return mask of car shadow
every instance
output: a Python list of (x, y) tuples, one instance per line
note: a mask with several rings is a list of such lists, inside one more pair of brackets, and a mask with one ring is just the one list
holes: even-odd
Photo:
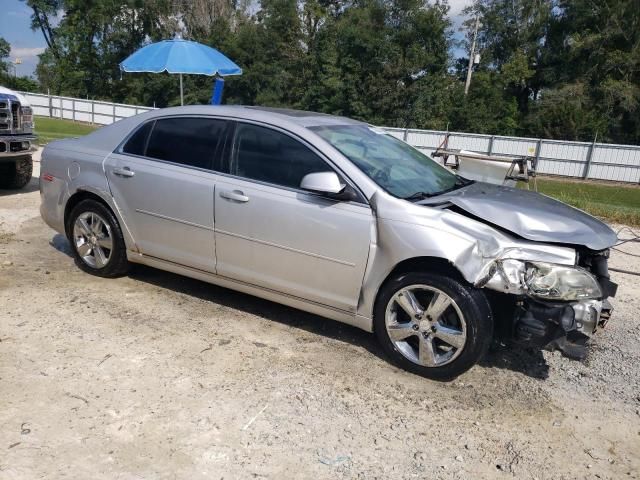
[(374, 336), (358, 328), (270, 301), (247, 294), (168, 272), (163, 271), (142, 265), (133, 265), (128, 277), (162, 288), (174, 291), (209, 302), (261, 317), (267, 320), (340, 341), (363, 347), (371, 353), (386, 360), (384, 353), (377, 343)]
[(479, 362), (482, 367), (490, 368), (505, 369), (520, 373), (533, 378), (543, 380), (548, 378), (550, 371), (549, 366), (544, 357), (542, 351), (518, 346), (501, 343), (492, 347), (484, 358)]
[[(133, 279), (161, 288), (177, 292), (212, 303), (255, 315), (268, 320), (364, 348), (372, 354), (386, 361), (390, 361), (376, 340), (375, 336), (358, 328), (270, 301), (198, 280), (143, 265), (133, 264), (128, 276)], [(549, 375), (549, 367), (540, 351), (501, 344), (493, 347), (480, 362), (481, 367), (511, 370), (538, 379), (546, 379)], [(70, 243), (64, 235), (57, 234), (49, 241), (52, 247), (68, 256), (73, 257)]]
[(58, 233), (53, 236), (49, 243), (52, 247), (71, 258), (73, 258), (72, 249), (71, 245), (68, 240), (64, 235)]

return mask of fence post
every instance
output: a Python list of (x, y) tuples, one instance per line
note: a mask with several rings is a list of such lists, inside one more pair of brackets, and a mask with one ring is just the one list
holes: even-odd
[(91, 100), (91, 124), (94, 124), (95, 122), (95, 101), (93, 100)]
[(408, 128), (405, 128), (403, 135), (403, 141), (406, 142), (407, 142), (408, 134)]
[(116, 105), (114, 104), (112, 104), (112, 120), (114, 124), (116, 120)]
[(75, 109), (75, 99), (72, 99), (72, 120), (74, 121), (76, 120)]
[(535, 153), (535, 158), (533, 168), (537, 175), (538, 161), (539, 163), (539, 161), (541, 149), (543, 141), (542, 139), (539, 139), (536, 146)]
[(493, 146), (495, 137), (495, 135), (492, 135), (490, 138), (489, 142), (488, 151), (487, 155), (492, 155), (493, 150)]
[(58, 97), (59, 103), (59, 118), (62, 119), (64, 118), (63, 109), (64, 106), (62, 97)]
[(596, 134), (592, 143), (589, 148), (583, 173), (583, 179), (588, 179), (590, 171), (591, 162), (592, 162), (593, 153), (597, 139), (597, 131)]
[(48, 102), (49, 112), (49, 117), (52, 118), (53, 116), (53, 111), (52, 98), (50, 93), (50, 89), (47, 89)]

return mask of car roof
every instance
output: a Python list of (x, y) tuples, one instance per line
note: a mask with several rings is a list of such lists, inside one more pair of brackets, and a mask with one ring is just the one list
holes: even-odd
[(285, 124), (294, 124), (299, 126), (308, 127), (327, 125), (361, 125), (363, 122), (339, 116), (300, 110), (281, 108), (254, 106), (226, 105), (222, 106), (208, 105), (193, 105), (195, 106), (173, 107), (156, 110), (157, 116), (186, 115), (190, 114), (223, 116), (233, 118), (252, 120), (268, 123)]
[(143, 122), (159, 118), (177, 116), (207, 116), (226, 117), (230, 119), (253, 121), (282, 128), (307, 138), (314, 135), (308, 128), (318, 126), (359, 125), (366, 125), (362, 122), (343, 117), (299, 110), (250, 106), (236, 106), (192, 105), (151, 110), (134, 116), (125, 118), (97, 130), (81, 138), (56, 141), (48, 144), (49, 149), (76, 149), (80, 146), (95, 152), (111, 152), (136, 128)]

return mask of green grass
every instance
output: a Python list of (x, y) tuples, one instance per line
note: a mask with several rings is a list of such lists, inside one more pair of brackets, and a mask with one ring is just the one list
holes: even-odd
[(98, 126), (66, 120), (46, 117), (41, 117), (37, 116), (35, 119), (35, 132), (38, 137), (38, 144), (43, 145), (54, 140), (83, 136), (99, 128)]
[(538, 191), (578, 208), (612, 223), (620, 223), (633, 226), (640, 226), (640, 187), (636, 186), (617, 184), (607, 184), (584, 181), (574, 181), (563, 179), (555, 179), (538, 177), (537, 181)]

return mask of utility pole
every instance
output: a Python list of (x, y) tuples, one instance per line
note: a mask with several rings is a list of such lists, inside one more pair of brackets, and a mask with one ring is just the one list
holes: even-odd
[(476, 16), (472, 43), (469, 58), (468, 68), (465, 86), (465, 90), (464, 92), (465, 96), (467, 95), (469, 90), (471, 81), (473, 65), (474, 65), (477, 34), (479, 26), (479, 16)]

